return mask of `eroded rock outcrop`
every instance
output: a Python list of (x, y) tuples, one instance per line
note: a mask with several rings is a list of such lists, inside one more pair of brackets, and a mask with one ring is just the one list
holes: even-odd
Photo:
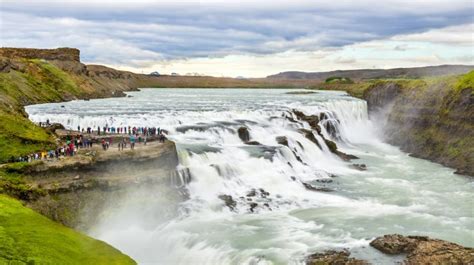
[(249, 131), (247, 127), (239, 127), (237, 133), (238, 131), (238, 135), (240, 139), (244, 142), (246, 142), (250, 141), (250, 135)]
[[(330, 151), (345, 161), (349, 161), (352, 159), (356, 159), (359, 158), (353, 155), (347, 154), (337, 149), (337, 145), (335, 142), (325, 138), (321, 132), (321, 128), (318, 124), (320, 120), (319, 116), (315, 115), (306, 115), (302, 112), (297, 110), (293, 110), (293, 112), (298, 119), (307, 122), (313, 130), (304, 129), (304, 128), (299, 129), (299, 132), (303, 134), (306, 138), (317, 145), (321, 150), (322, 148), (316, 137), (313, 132), (314, 131), (323, 139), (326, 145)], [(325, 118), (327, 116), (322, 116)]]
[(363, 260), (352, 258), (350, 256), (350, 251), (327, 251), (322, 253), (316, 253), (311, 255), (306, 258), (306, 264), (309, 265), (368, 265), (369, 263)]
[(461, 246), (457, 244), (437, 239), (433, 239), (423, 236), (404, 236), (396, 234), (375, 238), (370, 244), (371, 246), (386, 254), (408, 254), (404, 262), (406, 265), (425, 264), (460, 264), (474, 264), (474, 249)]
[(54, 60), (67, 61), (71, 61), (80, 62), (80, 53), (79, 49), (73, 48), (68, 48), (46, 49), (24, 48), (0, 48), (0, 57), (3, 57), (12, 59), (17, 58), (35, 59)]
[[(96, 150), (80, 150), (78, 155), (61, 160), (47, 161), (40, 161), (40, 163), (32, 163), (22, 171), (28, 184), (34, 188), (42, 191), (41, 196), (36, 196), (26, 201), (28, 206), (52, 219), (70, 227), (84, 228), (95, 220), (107, 203), (114, 198), (119, 198), (131, 190), (140, 189), (147, 189), (151, 187), (160, 187), (161, 191), (169, 193), (169, 197), (186, 198), (187, 194), (171, 184), (170, 179), (175, 176), (178, 159), (175, 144), (169, 140), (164, 143), (149, 142), (146, 146), (142, 145), (132, 150), (118, 151), (115, 147), (106, 151)], [(82, 216), (80, 212), (88, 212), (87, 216)]]

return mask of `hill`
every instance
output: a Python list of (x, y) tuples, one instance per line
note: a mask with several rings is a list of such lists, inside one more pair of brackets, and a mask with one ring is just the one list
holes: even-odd
[(355, 80), (380, 79), (390, 79), (401, 78), (416, 79), (426, 77), (430, 77), (446, 75), (453, 75), (464, 74), (474, 69), (474, 66), (468, 65), (442, 65), (438, 66), (434, 66), (410, 68), (379, 69), (340, 70), (327, 72), (308, 72), (290, 71), (268, 76), (267, 79), (287, 79), (310, 80), (314, 80), (323, 81), (331, 77), (338, 77), (349, 78)]

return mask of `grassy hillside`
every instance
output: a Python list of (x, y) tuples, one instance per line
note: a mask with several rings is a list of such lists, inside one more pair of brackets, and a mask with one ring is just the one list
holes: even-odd
[(135, 264), (135, 262), (127, 256), (103, 242), (88, 237), (54, 222), (30, 209), (25, 207), (18, 201), (0, 194), (0, 263), (3, 264)]
[(28, 104), (57, 101), (70, 99), (80, 95), (85, 92), (79, 88), (68, 74), (49, 63), (37, 60), (24, 60), (22, 66), (24, 67), (23, 71), (11, 71), (7, 73), (0, 73), (0, 163), (8, 160), (12, 157), (29, 154), (33, 152), (53, 147), (55, 143), (54, 137), (41, 128), (30, 122), (23, 111), (23, 106)]

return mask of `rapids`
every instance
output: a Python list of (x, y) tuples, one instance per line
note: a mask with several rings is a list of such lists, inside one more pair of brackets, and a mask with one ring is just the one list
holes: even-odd
[[(71, 129), (102, 126), (155, 126), (168, 130), (170, 139), (176, 142), (180, 163), (177, 176), (169, 176), (173, 186), (184, 186), (190, 198), (183, 202), (165, 201), (176, 206), (176, 211), (163, 214), (163, 200), (151, 199), (161, 195), (151, 188), (140, 195), (150, 199), (141, 203), (139, 212), (133, 202), (111, 209), (111, 214), (90, 230), (89, 234), (105, 241), (120, 249), (142, 264), (300, 264), (308, 254), (329, 249), (348, 248), (356, 256), (378, 264), (392, 264), (401, 258), (384, 256), (367, 245), (376, 236), (392, 233), (426, 235), (451, 241), (473, 247), (473, 183), (471, 179), (453, 174), (453, 170), (427, 161), (411, 157), (397, 148), (384, 143), (378, 123), (369, 119), (365, 101), (353, 98), (342, 92), (319, 91), (315, 94), (297, 95), (285, 93), (290, 90), (274, 89), (142, 89), (141, 91), (128, 93), (130, 97), (33, 105), (26, 108), (31, 120), (58, 122)], [(297, 129), (311, 129), (307, 123), (293, 120), (292, 109), (328, 117), (320, 123), (324, 137), (336, 141), (341, 150), (361, 158), (347, 163), (331, 153), (321, 137), (315, 134), (321, 148), (304, 137)], [(248, 127), (251, 139), (263, 145), (246, 145), (238, 138), (237, 129), (242, 126)], [(230, 195), (235, 202), (233, 209), (226, 207), (221, 195)], [(303, 182), (332, 191), (314, 191), (304, 188)], [(350, 167), (352, 163), (367, 164), (367, 171), (359, 171)], [(277, 144), (277, 136), (287, 136), (288, 146)], [(336, 131), (326, 131), (326, 122), (334, 126)], [(150, 218), (150, 213), (156, 213), (157, 218)], [(123, 200), (133, 200), (134, 196), (129, 196)]]

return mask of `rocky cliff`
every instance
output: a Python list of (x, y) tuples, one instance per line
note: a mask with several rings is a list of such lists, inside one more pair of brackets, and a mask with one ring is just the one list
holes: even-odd
[(142, 190), (152, 188), (156, 192), (165, 193), (179, 201), (183, 200), (185, 194), (171, 184), (176, 172), (176, 168), (179, 163), (175, 144), (169, 140), (164, 143), (151, 142), (146, 145), (140, 145), (134, 150), (118, 151), (115, 147), (103, 152), (100, 147), (91, 149), (80, 150), (77, 156), (65, 159), (49, 161), (43, 161), (27, 164), (20, 168), (8, 165), (5, 170), (22, 174), (26, 184), (30, 187), (29, 192), (16, 195), (25, 201), (29, 207), (46, 216), (69, 227), (86, 230), (98, 221), (112, 201), (115, 208), (119, 206), (121, 199), (134, 190)]
[(67, 61), (80, 62), (80, 50), (73, 48), (68, 48), (46, 49), (20, 48), (0, 48), (0, 57), (12, 59), (20, 58), (31, 59), (42, 59), (51, 61), (55, 60), (62, 61)]
[(430, 160), (457, 169), (457, 173), (474, 176), (474, 80), (474, 71), (462, 76), (437, 78), (418, 80), (380, 81), (373, 84), (365, 91), (364, 96), (368, 103), (370, 113), (372, 117), (378, 116), (379, 120), (383, 125), (387, 141), (397, 146), (414, 156)]

